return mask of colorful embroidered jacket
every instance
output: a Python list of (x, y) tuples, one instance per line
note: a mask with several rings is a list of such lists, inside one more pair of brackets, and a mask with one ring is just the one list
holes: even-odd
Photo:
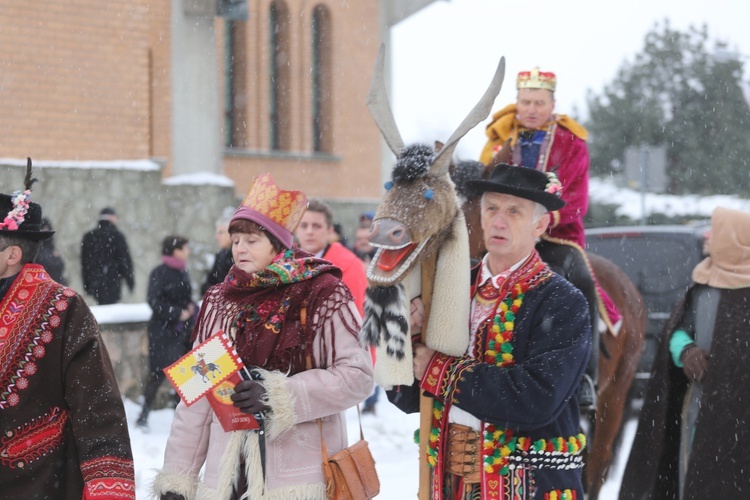
[[(450, 407), (456, 406), (480, 420), (483, 441), (481, 483), (482, 498), (502, 500), (555, 498), (560, 499), (583, 498), (581, 478), (582, 458), (580, 452), (585, 445), (585, 438), (580, 434), (577, 392), (588, 359), (591, 339), (587, 305), (581, 293), (560, 276), (549, 271), (534, 252), (531, 261), (538, 261), (531, 269), (527, 263), (509, 277), (498, 298), (497, 305), (476, 331), (476, 341), (470, 348), (474, 354), (456, 357), (435, 353), (420, 384), (421, 388), (435, 396), (433, 422), (427, 459), (434, 468), (432, 499), (444, 499), (442, 487), (447, 479), (445, 449)], [(389, 399), (406, 413), (419, 411), (419, 388), (416, 383), (411, 386), (399, 386), (388, 392)]]
[(72, 290), (51, 280), (41, 265), (27, 264), (13, 280), (0, 303), (0, 495), (4, 499), (60, 498), (71, 499), (135, 499), (135, 491), (133, 463), (124, 409), (114, 374), (95, 319), (81, 297)]

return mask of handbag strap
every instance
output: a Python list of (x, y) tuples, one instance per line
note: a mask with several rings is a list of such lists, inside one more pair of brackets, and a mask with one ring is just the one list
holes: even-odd
[[(328, 461), (328, 456), (322, 429), (322, 421), (319, 417), (317, 420), (321, 438), (321, 444), (322, 456), (324, 461)], [(300, 311), (300, 322), (303, 328), (305, 327), (307, 318), (306, 301), (305, 301)], [(361, 422), (361, 413), (359, 405), (357, 403), (356, 407), (357, 407), (360, 435), (360, 439), (364, 440), (363, 430)], [(306, 369), (308, 370), (312, 368), (312, 362), (311, 357), (309, 354), (306, 358)]]
[(323, 462), (325, 463), (328, 461), (328, 457), (327, 450), (323, 436), (322, 427), (322, 422), (320, 418), (317, 421), (320, 433), (321, 439), (321, 446)]
[[(323, 435), (322, 426), (322, 421), (319, 417), (317, 420), (321, 438), (321, 446), (323, 459), (327, 461), (328, 459), (327, 450), (324, 439)], [(358, 403), (356, 406), (357, 408), (359, 424), (360, 435), (360, 439), (364, 440), (363, 430), (361, 420), (361, 413), (360, 408)]]

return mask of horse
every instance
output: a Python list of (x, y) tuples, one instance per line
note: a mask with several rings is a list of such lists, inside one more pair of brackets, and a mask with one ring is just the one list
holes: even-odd
[(203, 382), (208, 383), (209, 381), (208, 377), (209, 373), (215, 380), (216, 376), (215, 372), (221, 373), (220, 367), (216, 364), (212, 362), (207, 363), (202, 358), (197, 364), (190, 367), (193, 372), (197, 375), (200, 375)]
[[(593, 436), (589, 444), (584, 472), (587, 495), (590, 500), (597, 499), (612, 461), (615, 443), (622, 427), (623, 415), (641, 354), (645, 338), (646, 308), (642, 297), (636, 287), (619, 267), (604, 257), (591, 253), (587, 253), (590, 266), (600, 285), (610, 296), (622, 315), (622, 324), (617, 336), (606, 334), (600, 336), (600, 353), (598, 363), (598, 395), (596, 408), (592, 415), (587, 414), (593, 429)], [(460, 186), (467, 180), (489, 175), (490, 168), (482, 167), (484, 171), (478, 172), (478, 162), (465, 162), (458, 165), (452, 165), (450, 170), (461, 200), (469, 236), (471, 258), (480, 259), (484, 253), (484, 245), (480, 223), (481, 211), (479, 197), (469, 198)], [(436, 142), (437, 149), (442, 146)]]

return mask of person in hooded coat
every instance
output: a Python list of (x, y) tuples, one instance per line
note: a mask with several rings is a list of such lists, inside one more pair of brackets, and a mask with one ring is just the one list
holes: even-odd
[(712, 214), (712, 227), (707, 245), (709, 255), (693, 271), (693, 283), (667, 323), (657, 354), (627, 465), (622, 480), (619, 497), (623, 500), (671, 499), (677, 500), (747, 498), (750, 494), (750, 446), (750, 401), (748, 390), (750, 386), (750, 369), (747, 360), (750, 349), (750, 213), (717, 207)]
[(158, 474), (153, 485), (153, 493), (162, 500), (187, 499), (289, 499), (322, 500), (328, 498), (322, 466), (321, 431), (330, 455), (348, 446), (344, 411), (365, 399), (373, 388), (373, 372), (369, 354), (357, 340), (361, 317), (351, 294), (341, 280), (341, 271), (330, 263), (293, 246), (293, 233), (308, 205), (304, 192), (279, 190), (268, 173), (255, 178), (249, 192), (229, 224), (235, 264), (223, 282), (210, 288), (206, 293), (192, 339), (197, 343), (221, 332), (227, 333), (240, 357), (254, 378), (238, 383), (231, 398), (241, 411), (259, 416), (265, 430), (224, 431), (205, 397), (188, 406), (179, 403), (167, 443), (163, 468)]

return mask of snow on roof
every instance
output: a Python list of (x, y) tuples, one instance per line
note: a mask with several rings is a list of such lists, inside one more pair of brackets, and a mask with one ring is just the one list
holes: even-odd
[[(34, 168), (67, 168), (90, 169), (105, 169), (128, 170), (153, 171), (157, 171), (161, 169), (160, 165), (154, 161), (145, 159), (137, 160), (119, 160), (97, 161), (59, 161), (37, 160), (32, 159)], [(27, 167), (27, 159), (9, 158), (0, 158), (0, 165), (17, 166)]]
[(178, 175), (167, 178), (162, 181), (164, 185), (213, 185), (230, 187), (234, 187), (234, 183), (232, 180), (225, 176), (209, 172), (198, 172), (194, 173)]
[[(710, 196), (692, 195), (683, 195), (679, 196), (665, 194), (645, 193), (645, 215), (662, 214), (672, 217), (687, 216), (699, 216), (710, 217), (714, 209), (718, 206), (750, 212), (750, 200), (731, 195), (714, 195)], [(624, 216), (634, 220), (641, 218), (641, 195), (639, 191), (619, 186), (610, 178), (597, 178), (591, 177), (589, 185), (590, 202), (618, 206), (615, 212), (617, 216)]]

